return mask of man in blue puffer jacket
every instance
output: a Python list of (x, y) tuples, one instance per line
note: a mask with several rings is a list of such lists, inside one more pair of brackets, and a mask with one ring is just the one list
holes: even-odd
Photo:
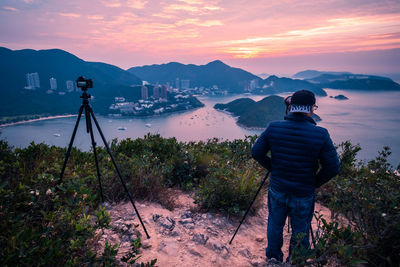
[(252, 157), (259, 162), (262, 166), (271, 171), (268, 199), (268, 226), (267, 230), (268, 246), (266, 250), (267, 259), (283, 262), (283, 254), (281, 250), (283, 242), (282, 234), (287, 215), (291, 220), (292, 235), (289, 256), (297, 238), (302, 232), (304, 237), (300, 242), (305, 248), (310, 248), (309, 231), (314, 210), (315, 194), (315, 189), (327, 182), (339, 173), (339, 162), (336, 150), (326, 129), (318, 126), (312, 118), (313, 111), (317, 108), (314, 94), (306, 89), (294, 93), (290, 100), (289, 113), (284, 120), (271, 122), (252, 147)]

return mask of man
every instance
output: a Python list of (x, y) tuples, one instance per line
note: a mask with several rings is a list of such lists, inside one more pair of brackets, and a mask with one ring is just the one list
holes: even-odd
[[(314, 94), (306, 89), (294, 93), (290, 100), (289, 113), (283, 121), (271, 122), (252, 147), (252, 157), (271, 172), (268, 196), (268, 225), (267, 232), (268, 246), (266, 250), (266, 255), (268, 260), (272, 259), (283, 262), (283, 254), (281, 249), (283, 242), (282, 234), (287, 215), (291, 220), (292, 235), (289, 256), (298, 236), (304, 237), (300, 242), (307, 250), (310, 246), (309, 237), (309, 231), (314, 210), (315, 194), (315, 189), (327, 182), (339, 173), (339, 162), (336, 151), (328, 132), (325, 128), (319, 127), (312, 118), (313, 111), (317, 108)], [(270, 156), (266, 155), (270, 152)]]

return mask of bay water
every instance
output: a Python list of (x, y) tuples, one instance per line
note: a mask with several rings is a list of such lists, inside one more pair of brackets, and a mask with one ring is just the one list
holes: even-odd
[[(359, 144), (362, 148), (359, 154), (359, 160), (370, 160), (376, 157), (379, 151), (385, 146), (389, 146), (393, 152), (389, 160), (396, 168), (400, 161), (400, 92), (367, 92), (326, 89), (328, 97), (317, 97), (317, 104), (320, 108), (315, 112), (323, 119), (317, 124), (328, 129), (332, 139), (337, 144), (344, 141), (349, 140), (354, 144)], [(148, 133), (159, 134), (164, 137), (174, 137), (179, 141), (206, 141), (213, 138), (218, 138), (222, 140), (231, 140), (243, 138), (249, 135), (261, 134), (262, 130), (252, 130), (239, 127), (236, 123), (236, 119), (229, 114), (216, 110), (212, 107), (217, 103), (227, 103), (237, 98), (248, 97), (256, 101), (260, 100), (266, 96), (242, 95), (231, 95), (218, 97), (200, 96), (199, 100), (204, 103), (204, 107), (184, 112), (142, 118), (134, 117), (127, 117), (113, 118), (105, 116), (95, 115), (108, 142), (115, 138), (119, 140), (127, 138), (141, 138)], [(59, 146), (64, 147), (68, 146), (77, 117), (70, 117), (57, 119), (45, 120), (10, 126), (2, 128), (0, 138), (7, 141), (11, 145), (15, 147), (26, 147), (32, 142)], [(86, 151), (90, 150), (91, 145), (90, 136), (86, 132), (85, 119), (82, 117), (75, 140), (74, 146)], [(95, 136), (97, 145), (104, 146), (100, 136), (95, 128)], [(339, 100), (329, 97), (342, 94), (349, 98), (348, 100)]]

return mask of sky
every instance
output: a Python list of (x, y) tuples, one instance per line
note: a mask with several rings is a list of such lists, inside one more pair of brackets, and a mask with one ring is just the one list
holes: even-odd
[(307, 69), (339, 71), (351, 71), (357, 73), (400, 73), (400, 0), (213, 0), (207, 1), (195, 0), (28, 0), (0, 0), (0, 45), (12, 49), (44, 49), (57, 48), (65, 50), (85, 60), (104, 62), (126, 69), (134, 66), (167, 63), (172, 61), (200, 65), (218, 59), (232, 66), (242, 68), (256, 74), (264, 73), (284, 75)]

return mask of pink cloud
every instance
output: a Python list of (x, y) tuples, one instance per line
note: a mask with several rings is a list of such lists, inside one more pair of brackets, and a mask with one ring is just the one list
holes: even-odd
[(14, 4), (1, 7), (0, 28), (2, 43), (14, 46), (26, 44), (47, 47), (54, 47), (89, 55), (99, 61), (103, 55), (110, 63), (131, 66), (141, 57), (141, 62), (149, 64), (155, 61), (173, 61), (193, 59), (193, 63), (200, 63), (217, 58), (228, 60), (247, 60), (275, 58), (279, 57), (376, 50), (399, 48), (400, 16), (400, 3), (395, 0), (386, 0), (384, 6), (380, 0), (363, 1), (334, 0), (319, 2), (308, 0), (273, 0), (267, 1), (245, 0), (166, 0), (160, 1), (138, 0), (79, 0), (59, 1), (27, 0)]

